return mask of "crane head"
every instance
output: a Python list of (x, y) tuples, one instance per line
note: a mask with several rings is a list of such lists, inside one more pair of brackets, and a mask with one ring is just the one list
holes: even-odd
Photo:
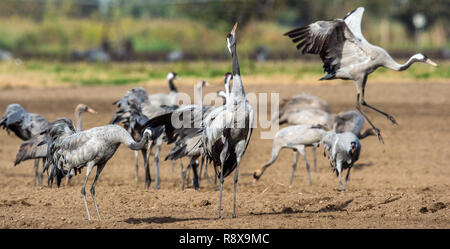
[(167, 75), (167, 80), (172, 80), (177, 78), (177, 74), (174, 72), (169, 72)]
[(232, 53), (231, 48), (232, 46), (236, 44), (236, 32), (235, 34), (237, 26), (238, 23), (236, 22), (232, 30), (227, 36), (227, 46), (230, 53)]
[(228, 83), (233, 77), (232, 73), (228, 72), (226, 74), (225, 72), (224, 83), (224, 84), (228, 84)]
[(97, 112), (93, 109), (87, 105), (85, 104), (79, 104), (76, 108), (77, 111), (80, 112), (88, 112), (93, 114), (97, 114)]
[(425, 55), (421, 53), (419, 53), (415, 55), (412, 57), (418, 61), (429, 64), (435, 67), (439, 67), (438, 66), (435, 62), (430, 59)]

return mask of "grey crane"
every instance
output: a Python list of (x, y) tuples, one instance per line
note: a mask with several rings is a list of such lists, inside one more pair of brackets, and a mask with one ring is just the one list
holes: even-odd
[[(321, 135), (324, 132), (320, 132), (316, 129), (321, 126), (323, 130), (331, 130), (335, 133), (351, 132), (357, 136), (360, 139), (370, 136), (377, 135), (373, 129), (366, 129), (364, 133), (361, 134), (364, 124), (364, 117), (358, 112), (353, 110), (331, 115), (319, 109), (305, 109), (297, 112), (299, 118), (295, 120), (297, 125), (287, 127), (281, 130), (275, 135), (272, 150), (272, 156), (268, 163), (254, 173), (254, 182), (255, 184), (267, 167), (274, 163), (277, 158), (279, 153), (282, 148), (290, 148), (294, 150), (294, 162), (291, 176), (290, 187), (292, 184), (298, 158), (298, 152), (303, 155), (307, 168), (309, 182), (311, 186), (309, 166), (304, 155), (306, 147), (313, 147), (314, 163), (314, 167), (316, 167), (316, 146), (312, 146), (319, 142), (318, 131)], [(315, 133), (311, 133), (308, 129), (314, 129)], [(299, 143), (301, 147), (297, 147)], [(291, 119), (290, 122), (294, 123)]]
[[(330, 125), (331, 120), (330, 109), (329, 104), (323, 99), (306, 93), (302, 93), (289, 99), (283, 99), (283, 101), (280, 105), (280, 110), (272, 115), (272, 122), (278, 121), (280, 125), (286, 123), (290, 125), (307, 124), (313, 124)], [(314, 171), (317, 171), (316, 147), (312, 147), (314, 159)]]
[(76, 129), (77, 132), (83, 130), (82, 118), (82, 114), (86, 112), (94, 114), (97, 114), (97, 112), (86, 104), (80, 104), (76, 106), (75, 111), (75, 119), (77, 124)]
[[(117, 124), (121, 123), (136, 140), (141, 139), (141, 135), (144, 129), (141, 125), (151, 118), (168, 112), (169, 111), (177, 108), (177, 106), (158, 106), (151, 104), (147, 91), (141, 87), (135, 87), (126, 93), (124, 97), (112, 104), (117, 105), (118, 109), (111, 119), (110, 124)], [(149, 167), (149, 154), (154, 145), (156, 145), (155, 160), (156, 182), (156, 189), (160, 189), (159, 174), (159, 161), (161, 148), (163, 137), (161, 133), (161, 137), (159, 137), (151, 144), (150, 148), (142, 148), (141, 150), (144, 161), (145, 179), (145, 188), (149, 188), (151, 181)], [(136, 150), (135, 154), (136, 184), (138, 184), (138, 154)]]
[[(194, 189), (199, 189), (199, 179), (197, 171), (199, 164), (198, 160), (201, 155), (201, 158), (202, 165), (204, 163), (204, 159), (202, 143), (202, 130), (200, 127), (201, 122), (205, 116), (209, 114), (213, 110), (213, 106), (191, 105), (181, 107), (173, 112), (153, 119), (146, 124), (153, 126), (164, 125), (166, 133), (168, 137), (168, 144), (174, 143), (174, 145), (164, 160), (175, 160), (180, 159), (183, 157), (190, 157), (190, 162), (187, 167), (186, 171), (191, 168), (194, 176), (193, 181)], [(183, 124), (189, 124), (179, 128), (174, 127), (171, 121), (173, 117), (180, 117), (187, 118), (189, 115), (190, 121), (183, 120)], [(182, 168), (181, 175), (182, 189), (184, 189), (185, 174)], [(206, 179), (210, 179), (208, 175)]]
[[(161, 115), (170, 111), (179, 108), (176, 105), (168, 106), (164, 104), (160, 105), (154, 104), (153, 96), (159, 96), (157, 99), (161, 100), (163, 95), (158, 94), (149, 96), (144, 88), (140, 87), (136, 87), (127, 93), (124, 97), (112, 104), (117, 104), (118, 109), (110, 122), (111, 124), (122, 123), (124, 126), (132, 135), (134, 139), (140, 139), (140, 135), (144, 129), (142, 125), (149, 119), (156, 116)], [(157, 147), (155, 155), (156, 173), (156, 189), (159, 189), (159, 160), (163, 136), (157, 138), (156, 143), (152, 142), (152, 146), (156, 144)], [(152, 149), (143, 148), (141, 151), (144, 158), (145, 178), (145, 185), (147, 189), (151, 181), (150, 177), (148, 156)], [(208, 82), (201, 80), (195, 86), (197, 96), (201, 96), (201, 92), (203, 87), (210, 85)], [(138, 153), (135, 154), (136, 178), (136, 185), (138, 182)], [(168, 75), (169, 85), (174, 87), (172, 80), (175, 78), (176, 74), (171, 72)], [(182, 181), (184, 184), (183, 166), (180, 159), (180, 164)], [(133, 113), (135, 114), (134, 120), (130, 125), (130, 119)], [(158, 103), (169, 103), (170, 101), (163, 102), (159, 101), (155, 101)], [(132, 101), (135, 104), (131, 104)]]
[(168, 94), (162, 93), (158, 93), (152, 94), (148, 96), (152, 105), (155, 106), (159, 106), (166, 105), (168, 106), (177, 105), (178, 101), (178, 90), (175, 85), (173, 81), (177, 78), (177, 74), (174, 72), (169, 72), (167, 75), (168, 84), (169, 84), (170, 93)]
[[(97, 204), (95, 197), (95, 187), (99, 176), (108, 161), (114, 154), (121, 144), (125, 144), (129, 148), (133, 150), (140, 150), (151, 140), (159, 136), (162, 130), (147, 128), (144, 133), (140, 142), (136, 142), (125, 129), (117, 125), (108, 125), (94, 128), (64, 136), (53, 135), (52, 141), (50, 147), (50, 158), (51, 162), (54, 166), (55, 172), (51, 177), (58, 175), (65, 175), (71, 170), (87, 166), (85, 181), (81, 190), (89, 221), (91, 219), (86, 199), (85, 190), (88, 178), (94, 166), (97, 166), (97, 171), (90, 191), (92, 196), (99, 221), (101, 219)], [(51, 130), (50, 134), (56, 133)]]
[(387, 117), (394, 124), (398, 124), (393, 116), (370, 105), (365, 100), (365, 88), (368, 75), (373, 72), (379, 67), (385, 67), (393, 70), (400, 71), (407, 70), (414, 62), (422, 62), (437, 66), (437, 64), (421, 53), (415, 54), (404, 64), (397, 63), (383, 48), (370, 44), (363, 36), (361, 30), (361, 24), (364, 8), (359, 7), (346, 15), (345, 19), (336, 19), (329, 21), (318, 21), (306, 26), (294, 29), (284, 34), (290, 38), (297, 44), (297, 49), (302, 49), (302, 53), (319, 54), (324, 64), (324, 69), (327, 74), (319, 80), (330, 80), (335, 79), (354, 80), (357, 92), (356, 104), (356, 108), (364, 117), (376, 132), (379, 139), (383, 144), (383, 139), (379, 129), (369, 120), (364, 112), (360, 109), (360, 104), (376, 111)]
[[(14, 164), (15, 166), (22, 162), (26, 160), (34, 159), (38, 160), (42, 158), (43, 162), (43, 168), (39, 176), (38, 180), (41, 187), (42, 185), (43, 173), (47, 170), (48, 166), (47, 159), (47, 143), (42, 143), (46, 138), (47, 126), (51, 124), (50, 122), (46, 127), (42, 129), (40, 134), (36, 135), (22, 143), (19, 147)], [(74, 131), (78, 132), (82, 130), (82, 113), (87, 112), (95, 114), (98, 113), (93, 109), (85, 104), (78, 104), (75, 109), (75, 118), (77, 125)], [(75, 172), (70, 172), (72, 173), (68, 175), (67, 182), (69, 178)]]
[(282, 148), (291, 148), (294, 152), (294, 158), (292, 174), (291, 174), (289, 186), (292, 186), (295, 170), (297, 166), (299, 153), (303, 156), (308, 176), (309, 185), (311, 186), (312, 184), (310, 172), (310, 167), (306, 157), (305, 151), (306, 147), (318, 147), (323, 136), (330, 131), (325, 131), (324, 126), (308, 124), (302, 124), (300, 125), (295, 125), (286, 127), (278, 131), (274, 137), (271, 158), (264, 166), (254, 171), (253, 178), (255, 184), (260, 178), (266, 169), (272, 165), (277, 159)]
[[(8, 135), (10, 131), (13, 131), (16, 136), (25, 141), (39, 134), (49, 123), (44, 117), (38, 114), (32, 113), (27, 112), (21, 105), (17, 104), (10, 104), (7, 108), (5, 113), (0, 120), (0, 127), (7, 130)], [(35, 176), (34, 181), (34, 185), (36, 185), (36, 181), (39, 181), (39, 175), (38, 171), (39, 165), (39, 159), (36, 159), (34, 165)]]
[(237, 40), (236, 35), (237, 22), (231, 31), (227, 36), (227, 45), (233, 61), (233, 84), (229, 99), (225, 105), (216, 108), (209, 113), (203, 121), (202, 127), (204, 127), (202, 136), (203, 148), (207, 159), (213, 162), (216, 174), (220, 180), (220, 193), (219, 200), (218, 217), (221, 218), (221, 214), (222, 194), (224, 178), (230, 174), (235, 170), (234, 183), (233, 206), (233, 218), (236, 218), (236, 191), (238, 179), (239, 165), (248, 145), (253, 130), (254, 116), (254, 112), (246, 97), (243, 83), (241, 79), (240, 70), (236, 49)]
[[(253, 129), (254, 115), (253, 110), (246, 97), (244, 88), (241, 80), (240, 71), (236, 50), (236, 34), (237, 22), (231, 32), (226, 36), (228, 49), (231, 54), (233, 63), (233, 86), (229, 97), (229, 101), (224, 105), (213, 108), (210, 112), (205, 115), (200, 114), (196, 115), (191, 113), (202, 112), (204, 107), (200, 108), (197, 106), (187, 106), (183, 112), (178, 112), (174, 119), (173, 114), (163, 115), (150, 120), (147, 125), (153, 127), (163, 124), (169, 141), (173, 141), (179, 133), (189, 134), (195, 132), (201, 133), (201, 141), (204, 154), (207, 160), (213, 162), (216, 175), (220, 180), (220, 190), (219, 199), (218, 218), (221, 218), (222, 193), (224, 178), (229, 175), (235, 170), (234, 183), (233, 208), (233, 218), (236, 218), (236, 191), (238, 179), (239, 165), (248, 145), (249, 140)], [(173, 123), (178, 120), (181, 121)]]
[[(190, 157), (190, 162), (186, 169), (187, 172), (191, 168), (194, 175), (193, 181), (194, 189), (199, 189), (199, 179), (197, 169), (199, 165), (198, 158), (202, 156), (201, 161), (203, 166), (204, 162), (203, 150), (201, 138), (202, 132), (200, 125), (203, 118), (214, 108), (211, 106), (205, 106), (201, 97), (202, 94), (202, 88), (208, 85), (206, 81), (201, 81), (196, 84), (196, 95), (200, 97), (195, 97), (199, 101), (194, 105), (189, 105), (178, 108), (166, 114), (153, 118), (147, 122), (146, 126), (154, 126), (152, 127), (164, 126), (167, 137), (168, 144), (174, 144), (165, 160), (169, 159), (173, 161), (185, 157)], [(183, 117), (183, 122), (184, 126), (175, 128), (172, 122), (172, 117)], [(182, 183), (181, 188), (184, 189), (184, 182), (186, 177), (187, 176), (181, 165), (181, 179)], [(209, 176), (205, 173), (206, 178), (211, 182)]]
[[(228, 100), (229, 102), (230, 92), (230, 81), (232, 80), (233, 76), (234, 75), (230, 72), (226, 72), (224, 76), (224, 89), (226, 90), (221, 90), (217, 92), (217, 96), (221, 97), (222, 99), (223, 104), (226, 104)], [(217, 189), (216, 183), (217, 177), (214, 178), (215, 180), (214, 184), (210, 179), (208, 172), (207, 165), (208, 167), (208, 162), (204, 163), (203, 159), (202, 161), (199, 174), (201, 175), (201, 174), (203, 170), (203, 165), (204, 167), (204, 177)]]
[(224, 104), (226, 104), (227, 100), (229, 99), (230, 93), (230, 82), (233, 76), (232, 73), (228, 72), (227, 72), (224, 77), (224, 85), (225, 91), (223, 90), (221, 90), (217, 92), (217, 96), (222, 98)]
[[(297, 107), (290, 108), (283, 112), (281, 119), (279, 119), (280, 124), (285, 122), (291, 125), (308, 124), (318, 125), (322, 125), (328, 127), (333, 127), (333, 115), (322, 109), (319, 109), (318, 105), (313, 103), (320, 103), (322, 102), (313, 101), (317, 99), (311, 98), (316, 96), (307, 95), (308, 98), (303, 98), (307, 100), (312, 100), (309, 105), (307, 101), (297, 101), (298, 104)], [(314, 171), (317, 171), (317, 164), (316, 147), (312, 146), (314, 165)], [(299, 108), (303, 106), (306, 108)], [(320, 101), (321, 99), (316, 98)]]
[(292, 123), (288, 121), (290, 115), (298, 112), (305, 109), (316, 109), (321, 110), (328, 113), (330, 112), (330, 108), (328, 103), (324, 100), (316, 96), (311, 95), (309, 94), (303, 93), (293, 97), (289, 99), (283, 99), (283, 101), (280, 105), (280, 110), (272, 115), (272, 123), (278, 120), (279, 124), (289, 123), (290, 124), (295, 124), (297, 123)]
[[(326, 151), (328, 151), (328, 157), (330, 161), (331, 168), (335, 171), (338, 177), (341, 190), (346, 190), (347, 184), (349, 179), (350, 171), (355, 162), (359, 159), (361, 149), (361, 145), (359, 139), (354, 133), (350, 132), (345, 132), (343, 133), (328, 133), (323, 136), (322, 142)], [(341, 173), (346, 169), (348, 169), (345, 179), (345, 183), (343, 186), (341, 179)]]
[(368, 136), (373, 136), (377, 134), (373, 129), (369, 128), (362, 133), (361, 132), (363, 128), (365, 120), (363, 116), (359, 112), (354, 110), (350, 110), (336, 114), (333, 118), (334, 122), (332, 130), (338, 133), (351, 132), (357, 136), (360, 140), (365, 138)]

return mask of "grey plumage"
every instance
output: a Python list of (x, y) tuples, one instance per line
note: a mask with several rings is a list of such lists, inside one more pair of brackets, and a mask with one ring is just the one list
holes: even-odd
[(218, 217), (221, 218), (221, 211), (222, 193), (224, 178), (235, 171), (234, 182), (233, 209), (233, 218), (236, 218), (236, 192), (240, 162), (245, 152), (253, 130), (254, 115), (253, 110), (247, 99), (241, 78), (240, 71), (236, 49), (236, 34), (237, 22), (231, 32), (227, 36), (227, 43), (229, 52), (231, 53), (233, 65), (233, 86), (230, 94), (229, 99), (225, 105), (215, 108), (204, 118), (202, 127), (204, 127), (202, 138), (203, 147), (206, 158), (213, 163), (216, 172), (216, 176), (220, 178), (220, 189)]
[[(39, 176), (39, 184), (42, 185), (43, 173), (47, 170), (48, 166), (46, 161), (48, 149), (47, 143), (43, 142), (47, 140), (47, 133), (50, 129), (50, 125), (55, 125), (55, 123), (48, 123), (46, 127), (42, 129), (39, 135), (34, 136), (23, 143), (19, 146), (19, 150), (16, 154), (16, 159), (13, 165), (16, 165), (26, 160), (33, 159), (43, 159), (43, 168)], [(93, 113), (97, 113), (96, 111), (87, 105), (83, 104), (78, 104), (75, 109), (75, 118), (77, 125), (75, 131), (82, 131), (82, 122), (81, 117), (82, 113), (86, 112)]]
[(278, 113), (274, 113), (272, 116), (272, 122), (277, 121), (278, 119), (279, 124), (283, 124), (286, 123), (295, 124), (288, 121), (290, 119), (290, 115), (294, 114), (302, 110), (307, 109), (316, 109), (321, 110), (325, 112), (330, 112), (330, 108), (328, 103), (324, 100), (316, 96), (304, 93), (293, 97), (289, 99), (283, 99), (283, 101), (280, 105), (280, 109)]
[(7, 108), (5, 113), (0, 120), (0, 127), (4, 129), (8, 132), (13, 131), (15, 134), (17, 136), (23, 140), (27, 140), (34, 136), (38, 135), (46, 126), (49, 122), (42, 116), (38, 114), (32, 113), (27, 112), (21, 105), (17, 104), (10, 104)]
[(152, 106), (161, 106), (165, 105), (170, 106), (177, 105), (178, 101), (178, 90), (175, 85), (173, 81), (177, 78), (177, 74), (174, 72), (169, 72), (167, 76), (167, 78), (169, 86), (170, 91), (169, 94), (161, 93), (157, 93), (149, 95), (149, 98)]
[[(8, 132), (13, 131), (16, 136), (25, 141), (33, 137), (38, 135), (49, 123), (44, 117), (38, 114), (32, 113), (27, 112), (21, 105), (17, 104), (10, 104), (7, 108), (4, 115), (0, 120), (0, 127), (4, 129)], [(37, 180), (40, 184), (38, 171), (39, 165), (39, 159), (36, 159), (34, 165), (35, 176), (34, 179), (34, 186)]]
[(309, 25), (292, 30), (284, 34), (292, 39), (293, 43), (297, 43), (297, 49), (301, 49), (302, 53), (318, 54), (322, 60), (324, 65), (324, 70), (328, 74), (320, 79), (323, 80), (339, 79), (350, 80), (354, 80), (357, 92), (356, 105), (356, 109), (360, 112), (373, 128), (381, 142), (383, 141), (380, 131), (372, 123), (361, 109), (360, 104), (376, 111), (387, 117), (392, 123), (397, 124), (396, 120), (389, 114), (369, 105), (365, 101), (365, 88), (368, 75), (381, 66), (398, 71), (406, 70), (411, 65), (416, 62), (424, 62), (436, 66), (438, 65), (421, 53), (413, 55), (405, 64), (399, 64), (393, 60), (391, 56), (382, 48), (371, 44), (363, 37), (361, 30), (361, 24), (364, 8), (360, 7), (349, 13), (344, 19), (336, 19), (329, 21), (318, 21)]
[(359, 139), (363, 139), (368, 136), (377, 135), (373, 129), (366, 129), (362, 134), (361, 132), (364, 126), (365, 119), (359, 112), (352, 110), (348, 111), (339, 113), (333, 117), (333, 130), (337, 133), (351, 132), (356, 135)]
[(55, 173), (50, 175), (50, 177), (57, 175), (65, 175), (72, 169), (80, 168), (86, 166), (87, 168), (84, 184), (81, 190), (89, 221), (90, 215), (85, 194), (85, 187), (90, 173), (94, 166), (97, 166), (97, 172), (91, 188), (91, 193), (99, 220), (101, 219), (95, 197), (95, 186), (101, 172), (108, 161), (114, 155), (120, 144), (124, 144), (129, 148), (133, 150), (139, 150), (143, 148), (149, 140), (153, 140), (158, 135), (156, 130), (149, 128), (144, 131), (144, 135), (140, 142), (135, 142), (129, 133), (123, 128), (117, 125), (106, 125), (71, 134), (62, 132), (59, 127), (54, 128), (50, 132), (52, 139), (50, 147), (50, 162), (54, 165)]
[[(339, 181), (339, 185), (343, 191), (346, 189), (351, 169), (354, 164), (359, 158), (361, 149), (361, 145), (359, 140), (357, 136), (351, 132), (345, 132), (343, 133), (329, 133), (323, 136), (322, 141), (320, 141), (324, 144), (324, 148), (328, 153), (328, 158), (330, 161), (331, 168), (335, 171), (338, 177)], [(344, 185), (342, 185), (341, 174), (345, 169), (348, 169), (347, 172)]]
[[(160, 106), (153, 105), (146, 90), (141, 87), (135, 87), (126, 93), (124, 97), (112, 104), (117, 105), (117, 109), (110, 122), (112, 124), (122, 124), (127, 131), (137, 140), (141, 139), (141, 135), (143, 131), (143, 124), (149, 119), (166, 113), (176, 109), (179, 106), (168, 106), (164, 105)], [(161, 136), (156, 139), (155, 143), (152, 143), (150, 148), (143, 148), (141, 151), (144, 161), (145, 179), (145, 187), (149, 188), (151, 181), (149, 166), (149, 154), (155, 144), (156, 146), (155, 160), (156, 178), (156, 189), (160, 189), (159, 178), (159, 159), (164, 132)], [(136, 180), (136, 184), (138, 184), (138, 154), (136, 151), (135, 156)]]
[[(333, 131), (328, 131), (327, 127), (319, 125), (295, 125), (286, 127), (277, 132), (274, 138), (271, 158), (264, 166), (259, 169), (255, 170), (253, 176), (255, 184), (258, 181), (268, 167), (274, 163), (278, 157), (282, 148), (291, 148), (294, 152), (293, 170), (290, 179), (290, 186), (292, 185), (294, 175), (298, 160), (298, 152), (302, 155), (304, 160), (308, 175), (309, 184), (312, 185), (309, 164), (306, 158), (305, 151), (305, 147), (318, 147), (321, 143), (328, 152), (328, 157), (331, 167), (337, 174), (339, 178), (339, 185), (345, 189), (348, 180), (350, 169), (359, 158), (361, 147), (358, 137), (351, 132), (337, 133)], [(346, 178), (345, 186), (342, 186), (341, 179), (341, 174), (344, 169), (349, 169)]]
[(292, 166), (293, 168), (290, 180), (290, 187), (292, 184), (294, 175), (298, 160), (298, 153), (300, 153), (303, 157), (307, 171), (309, 184), (311, 186), (312, 184), (309, 164), (306, 158), (305, 151), (306, 147), (318, 147), (323, 136), (329, 132), (322, 128), (324, 126), (320, 126), (309, 124), (303, 124), (299, 125), (295, 125), (286, 127), (278, 131), (275, 136), (273, 140), (273, 144), (272, 149), (271, 158), (262, 168), (255, 170), (253, 175), (254, 183), (258, 181), (263, 174), (265, 170), (275, 162), (278, 157), (280, 152), (282, 148), (291, 148), (294, 152), (294, 161)]

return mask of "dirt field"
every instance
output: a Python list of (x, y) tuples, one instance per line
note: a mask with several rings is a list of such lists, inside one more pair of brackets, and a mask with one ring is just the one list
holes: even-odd
[[(201, 183), (201, 189), (196, 191), (190, 186), (181, 192), (178, 163), (172, 172), (171, 162), (163, 161), (161, 165), (161, 189), (157, 191), (153, 181), (149, 190), (144, 190), (143, 167), (140, 167), (140, 181), (137, 188), (135, 182), (134, 153), (122, 145), (101, 174), (96, 190), (96, 195), (103, 221), (98, 222), (89, 192), (87, 198), (93, 221), (88, 221), (80, 190), (85, 172), (73, 178), (69, 187), (62, 184), (61, 188), (33, 187), (33, 162), (29, 161), (13, 167), (16, 151), (21, 142), (15, 135), (0, 131), (0, 228), (450, 228), (450, 83), (425, 83), (373, 84), (369, 81), (366, 93), (368, 102), (394, 115), (400, 125), (395, 126), (382, 116), (368, 110), (368, 114), (383, 133), (385, 144), (380, 144), (374, 136), (362, 141), (361, 157), (352, 171), (347, 192), (339, 192), (337, 178), (319, 148), (317, 172), (312, 171), (312, 188), (308, 184), (304, 162), (300, 159), (292, 188), (288, 187), (293, 157), (291, 151), (283, 150), (277, 162), (269, 168), (257, 184), (252, 185), (252, 173), (269, 159), (272, 141), (260, 139), (260, 128), (255, 130), (240, 168), (237, 201), (237, 219), (232, 219), (233, 177), (225, 179), (223, 202), (223, 219), (216, 219), (219, 193), (205, 181)], [(121, 98), (132, 85), (115, 87), (85, 87), (38, 89), (22, 88), (9, 88), (0, 91), (0, 109), (1, 115), (9, 103), (19, 103), (29, 111), (42, 114), (49, 120), (65, 116), (73, 119), (73, 109), (77, 103), (87, 103), (98, 111), (98, 115), (85, 114), (83, 118), (85, 128), (103, 125), (109, 121), (114, 111), (113, 101)], [(278, 86), (256, 83), (246, 85), (246, 92), (279, 92), (283, 99), (305, 91), (329, 101), (334, 113), (355, 108), (355, 90), (352, 82), (341, 84), (290, 85), (283, 83)], [(146, 87), (149, 92), (167, 92), (167, 86)], [(183, 86), (178, 89), (192, 94), (192, 87)], [(216, 82), (215, 86), (205, 91), (219, 91), (220, 83)], [(151, 176), (154, 181), (154, 162), (151, 163)], [(312, 153), (308, 151), (307, 157), (312, 164)], [(167, 155), (168, 145), (163, 148), (163, 156)], [(92, 175), (87, 190), (93, 181)]]

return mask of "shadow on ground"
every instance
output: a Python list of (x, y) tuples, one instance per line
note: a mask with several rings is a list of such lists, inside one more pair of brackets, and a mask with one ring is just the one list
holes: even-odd
[(164, 216), (166, 217), (160, 217), (140, 218), (129, 218), (123, 221), (129, 224), (133, 224), (150, 223), (162, 224), (178, 222), (186, 221), (203, 220), (212, 220), (209, 218), (176, 218), (168, 216)]

